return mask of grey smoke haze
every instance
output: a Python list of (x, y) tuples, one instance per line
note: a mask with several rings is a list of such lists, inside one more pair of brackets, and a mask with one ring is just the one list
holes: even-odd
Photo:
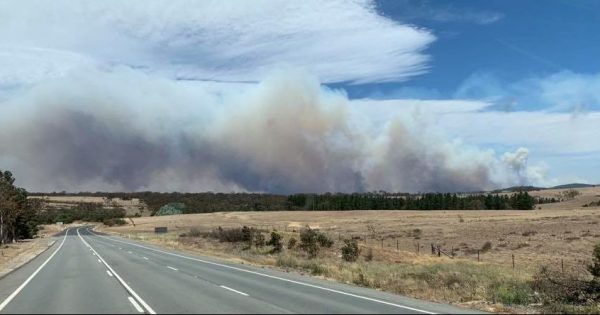
[(316, 78), (295, 70), (282, 70), (272, 74), (259, 83), (224, 89), (217, 86), (164, 79), (125, 68), (114, 68), (109, 70), (92, 70), (67, 76), (20, 91), (0, 104), (0, 168), (13, 169), (22, 186), (33, 191), (153, 190), (158, 191), (259, 191), (279, 193), (304, 192), (342, 192), (382, 190), (393, 191), (469, 191), (493, 188), (523, 180), (527, 153), (526, 149), (498, 158), (492, 153), (449, 140), (419, 113), (393, 118), (384, 126), (369, 126), (368, 118), (361, 115), (342, 92), (323, 88)]

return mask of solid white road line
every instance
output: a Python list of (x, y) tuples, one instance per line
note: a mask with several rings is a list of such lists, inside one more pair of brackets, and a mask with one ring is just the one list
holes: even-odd
[(65, 242), (66, 238), (68, 234), (69, 230), (66, 230), (63, 240), (57, 249), (53, 252), (51, 256), (47, 258), (45, 262), (34, 271), (20, 286), (0, 304), (0, 311), (1, 311), (20, 293), (25, 287), (43, 268), (58, 252), (62, 247)]
[(108, 270), (106, 270), (106, 271), (108, 275), (108, 276), (113, 277), (112, 273)]
[(156, 314), (156, 312), (126, 283), (114, 270), (93, 248), (80, 234), (78, 227), (77, 233), (82, 242), (92, 250), (103, 263), (112, 273), (114, 276), (131, 295), (145, 308), (148, 313), (152, 314)]
[(220, 285), (221, 288), (237, 293), (244, 296), (248, 296), (249, 295), (245, 293), (228, 287), (223, 285)]
[(182, 258), (230, 269), (278, 280), (318, 289), (339, 294), (348, 296), (373, 302), (418, 312), (428, 314), (435, 314), (437, 313), (411, 307), (393, 303), (368, 297), (324, 287), (302, 282), (279, 277), (240, 268), (204, 260), (181, 255), (160, 250), (132, 243), (121, 241), (100, 235), (92, 231), (87, 230), (96, 236), (107, 239), (111, 241), (122, 243), (169, 255)]
[(172, 270), (177, 271), (179, 270), (175, 268), (170, 266), (168, 266), (166, 267)]
[(144, 311), (141, 307), (132, 297), (128, 297), (128, 299), (130, 302), (138, 312), (143, 313)]

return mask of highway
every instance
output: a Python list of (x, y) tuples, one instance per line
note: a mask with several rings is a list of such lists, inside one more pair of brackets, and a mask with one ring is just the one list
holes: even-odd
[(122, 238), (96, 233), (88, 227), (70, 229), (54, 237), (54, 243), (49, 249), (21, 268), (0, 279), (0, 313), (146, 313), (150, 314), (173, 313), (391, 313), (399, 314), (478, 313), (449, 305), (422, 301), (370, 289), (327, 281), (292, 273), (220, 261), (216, 259), (169, 250)]

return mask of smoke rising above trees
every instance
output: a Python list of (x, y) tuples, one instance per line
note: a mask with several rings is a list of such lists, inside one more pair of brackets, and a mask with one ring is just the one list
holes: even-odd
[(323, 87), (316, 77), (295, 69), (285, 69), (272, 73), (259, 83), (221, 86), (202, 83), (170, 80), (126, 68), (84, 71), (18, 91), (15, 96), (1, 103), (3, 114), (0, 119), (0, 165), (18, 172), (22, 187), (38, 191), (141, 191), (239, 191), (284, 193), (307, 192), (346, 192), (379, 190), (413, 192), (438, 191), (478, 191), (527, 181), (527, 149), (522, 149), (499, 158), (493, 153), (449, 139), (420, 112), (390, 117), (386, 124), (377, 124), (361, 114), (343, 92)]

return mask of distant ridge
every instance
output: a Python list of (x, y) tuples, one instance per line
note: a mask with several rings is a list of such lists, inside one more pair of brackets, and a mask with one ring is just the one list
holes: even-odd
[(510, 187), (500, 189), (494, 190), (493, 189), (492, 193), (510, 192), (527, 191), (531, 191), (547, 189), (547, 188), (542, 187), (530, 186), (514, 186)]
[(572, 183), (568, 184), (561, 185), (555, 186), (550, 188), (553, 189), (562, 189), (577, 188), (582, 188), (593, 187), (597, 186), (592, 184), (576, 183)]
[(551, 189), (569, 189), (582, 188), (595, 187), (600, 185), (580, 183), (568, 183), (570, 184), (556, 185), (558, 186), (548, 187), (525, 186), (515, 186), (494, 190), (490, 193), (512, 192), (525, 191), (531, 191)]

